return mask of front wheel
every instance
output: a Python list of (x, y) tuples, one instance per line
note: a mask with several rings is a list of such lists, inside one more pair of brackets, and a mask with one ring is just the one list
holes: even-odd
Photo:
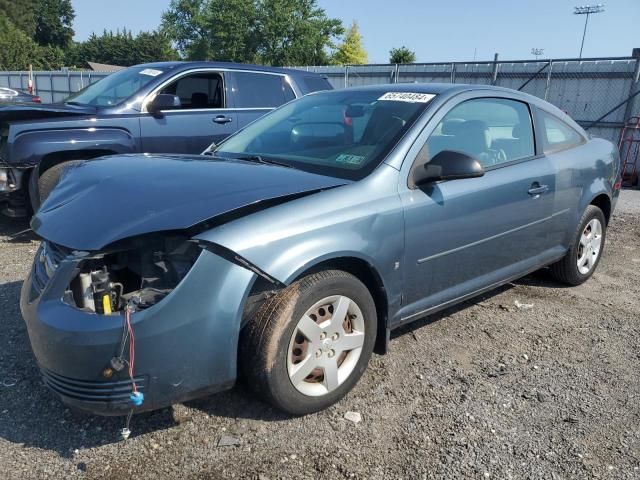
[(366, 286), (351, 274), (337, 270), (328, 270), (305, 276), (263, 303), (241, 335), (241, 361), (244, 373), (253, 388), (276, 407), (293, 415), (303, 415), (321, 410), (338, 401), (350, 391), (366, 369), (375, 343), (377, 320), (375, 304)]
[(37, 181), (37, 197), (38, 205), (34, 205), (34, 211), (47, 199), (51, 192), (59, 182), (64, 172), (74, 166), (83, 162), (85, 160), (70, 160), (52, 166), (41, 174)]
[(572, 245), (564, 258), (549, 267), (554, 277), (564, 283), (575, 286), (583, 283), (593, 274), (600, 260), (604, 246), (606, 234), (606, 221), (602, 210), (593, 205), (589, 205), (585, 211), (578, 227)]

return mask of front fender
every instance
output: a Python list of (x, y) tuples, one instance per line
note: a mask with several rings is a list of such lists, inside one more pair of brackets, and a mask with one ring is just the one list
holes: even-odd
[(404, 224), (402, 206), (396, 190), (398, 172), (390, 167), (382, 166), (386, 173), (355, 183), (301, 198), (233, 221), (198, 235), (197, 239), (221, 246), (241, 257), (243, 261), (247, 262), (287, 286), (304, 272), (323, 261), (348, 257), (363, 260), (377, 272), (385, 288), (390, 313), (399, 308), (401, 300), (401, 264), (404, 245)]
[(138, 149), (138, 141), (135, 134), (127, 128), (113, 127), (91, 127), (89, 121), (84, 121), (86, 126), (72, 128), (36, 129), (22, 131), (15, 134), (8, 144), (8, 161), (12, 166), (21, 168), (34, 167), (40, 162), (42, 158), (50, 154), (64, 152), (98, 151), (103, 150), (109, 153), (135, 153)]

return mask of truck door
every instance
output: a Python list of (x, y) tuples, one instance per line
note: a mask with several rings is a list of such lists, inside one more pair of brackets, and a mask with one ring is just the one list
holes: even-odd
[(155, 93), (177, 95), (180, 99), (180, 106), (166, 110), (154, 115), (144, 111), (141, 117), (141, 135), (142, 151), (152, 153), (172, 153), (199, 154), (213, 142), (218, 143), (237, 130), (238, 120), (227, 103), (228, 90), (226, 84), (225, 72), (214, 70), (200, 70), (192, 72), (186, 72)]

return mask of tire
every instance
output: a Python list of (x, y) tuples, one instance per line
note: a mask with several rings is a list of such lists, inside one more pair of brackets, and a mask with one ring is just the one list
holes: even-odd
[[(377, 322), (375, 303), (368, 289), (354, 276), (341, 270), (325, 270), (303, 277), (264, 302), (241, 333), (240, 346), (240, 363), (245, 377), (256, 392), (280, 410), (293, 415), (304, 415), (324, 409), (343, 398), (356, 384), (367, 367), (375, 342)], [(334, 312), (338, 309), (345, 312), (344, 321), (339, 322), (340, 315), (334, 320)]]
[[(592, 276), (598, 265), (605, 245), (606, 231), (606, 221), (602, 210), (593, 205), (589, 205), (581, 218), (570, 248), (565, 256), (559, 261), (550, 266), (550, 271), (556, 279), (564, 283), (575, 286), (582, 284)], [(594, 235), (592, 241), (586, 244), (590, 231)], [(599, 238), (597, 231), (597, 224), (600, 228)], [(584, 264), (579, 267), (579, 262)], [(597, 245), (597, 252), (594, 251)]]
[(63, 173), (68, 169), (83, 162), (85, 160), (70, 160), (52, 166), (40, 175), (37, 181), (37, 193), (36, 197), (39, 201), (39, 205), (34, 205), (34, 211), (47, 199), (51, 192), (59, 182)]

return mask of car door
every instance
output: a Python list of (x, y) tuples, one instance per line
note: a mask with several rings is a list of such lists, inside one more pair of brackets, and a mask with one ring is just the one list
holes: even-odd
[(153, 114), (143, 111), (140, 122), (143, 152), (199, 154), (213, 142), (218, 143), (237, 130), (237, 119), (228, 104), (228, 92), (225, 80), (226, 72), (207, 69), (183, 73), (162, 85), (146, 99), (145, 104), (158, 94), (170, 94), (180, 98), (180, 106)]
[(586, 143), (586, 138), (575, 129), (553, 114), (536, 107), (537, 132), (543, 154), (556, 169), (556, 186), (554, 208), (554, 223), (549, 233), (558, 245), (567, 245), (572, 240), (570, 236), (574, 232), (566, 226), (575, 224), (580, 199), (583, 193), (585, 169), (584, 170), (585, 160), (590, 155), (581, 148), (575, 148)]
[(289, 79), (286, 75), (278, 73), (234, 70), (230, 74), (230, 78), (233, 83), (233, 100), (239, 129), (243, 127), (274, 109), (296, 98), (295, 92)]
[(401, 317), (406, 320), (531, 270), (555, 254), (546, 233), (551, 221), (555, 180), (553, 167), (545, 157), (536, 154), (532, 114), (528, 103), (511, 98), (484, 97), (469, 93), (456, 97), (435, 116), (420, 135), (410, 154), (411, 169), (419, 168), (437, 153), (444, 150), (462, 151), (477, 158), (486, 172), (483, 177), (436, 182), (412, 189), (403, 181), (400, 186), (400, 195), (404, 206), (405, 226), (404, 293)]

